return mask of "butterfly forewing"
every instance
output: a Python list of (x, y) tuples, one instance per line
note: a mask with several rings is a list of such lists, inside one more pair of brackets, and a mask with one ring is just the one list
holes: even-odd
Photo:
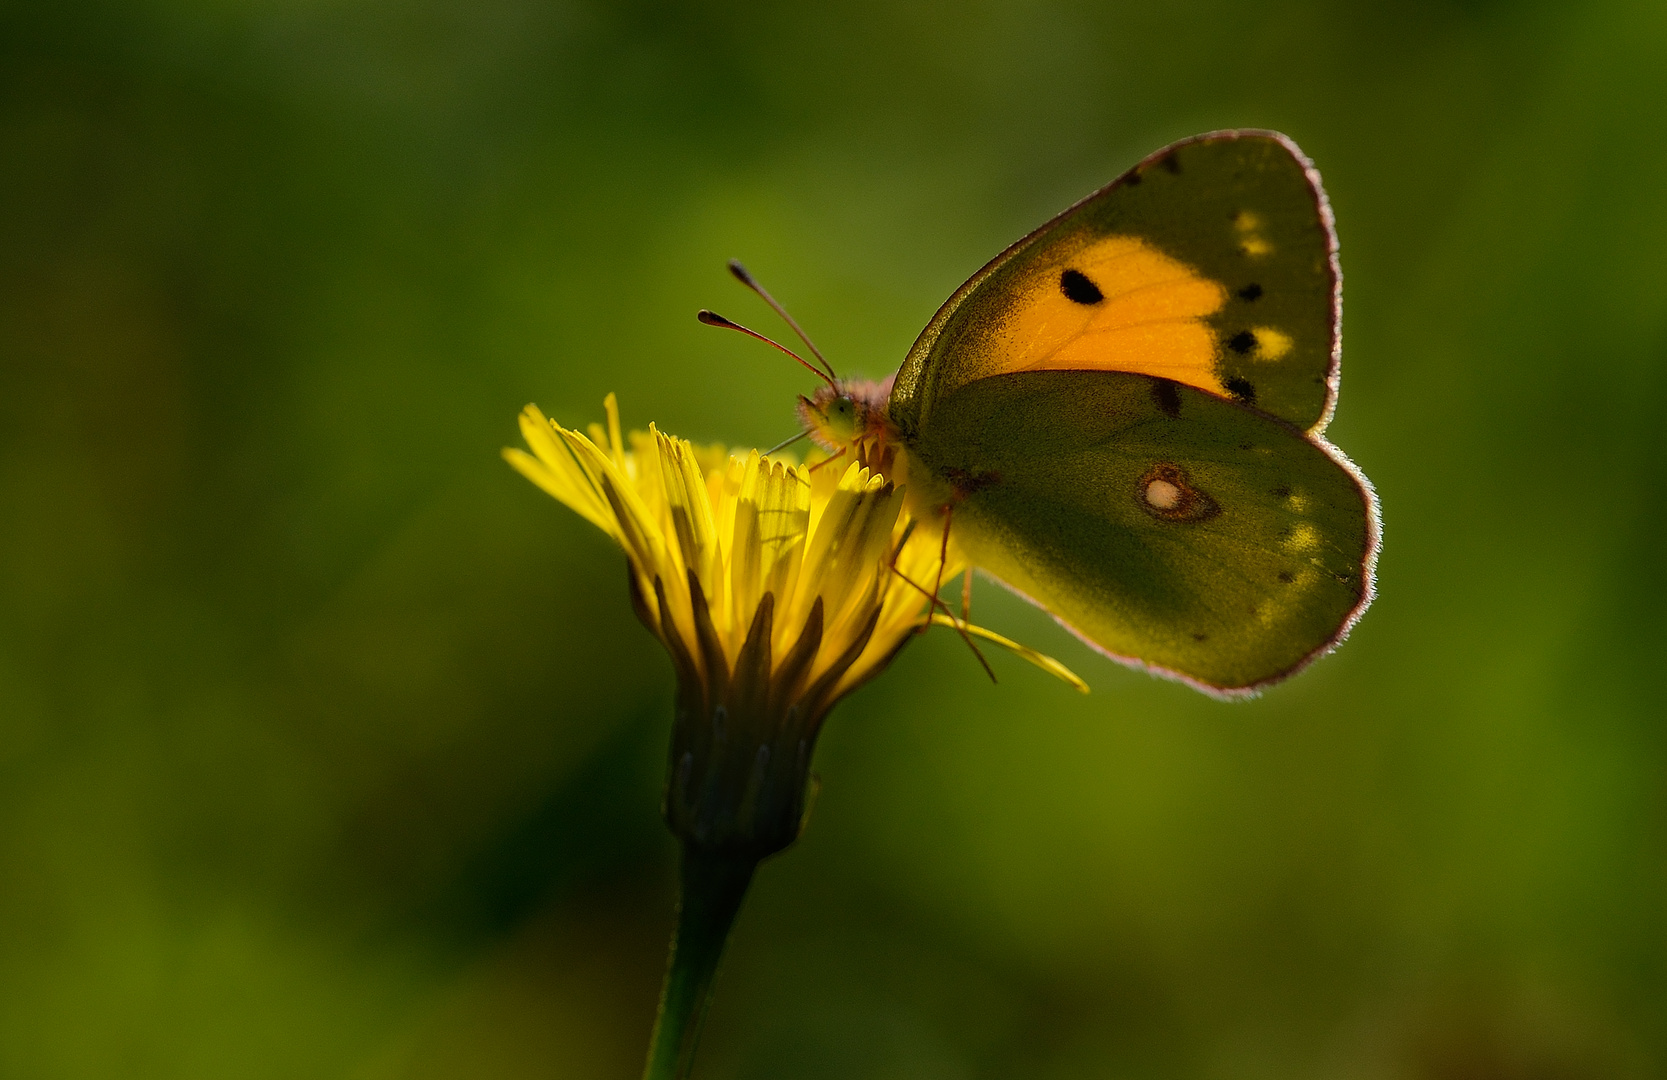
[(1244, 692), (1284, 677), (1339, 641), (1371, 600), (1378, 535), (1376, 500), (1362, 475), (1321, 436), (1336, 399), (1340, 281), (1330, 213), (1316, 173), (1290, 140), (1271, 132), (1223, 132), (1172, 145), (1012, 246), (956, 291), (916, 341), (895, 381), (887, 412), (908, 456), (911, 494), (925, 512), (950, 506), (954, 539), (974, 563), (1034, 601), (1103, 651), (1221, 692)]
[(1050, 370), (1122, 371), (1163, 377), (1244, 404), (1318, 434), (1330, 416), (1336, 385), (1339, 282), (1330, 214), (1316, 173), (1290, 140), (1274, 133), (1231, 132), (1199, 137), (1167, 148), (1011, 247), (960, 289), (937, 314), (902, 364), (889, 413), (906, 438), (921, 430), (949, 396), (973, 381), (1008, 372)]
[(954, 536), (974, 563), (1034, 601), (1101, 649), (1222, 692), (1249, 689), (1285, 676), (1337, 642), (1369, 600), (1376, 527), (1371, 494), (1362, 479), (1329, 446), (1257, 411), (1187, 385), (1142, 375), (1092, 371), (1039, 371), (989, 376), (950, 391), (920, 435), (916, 453), (940, 472), (977, 479), (954, 506)]

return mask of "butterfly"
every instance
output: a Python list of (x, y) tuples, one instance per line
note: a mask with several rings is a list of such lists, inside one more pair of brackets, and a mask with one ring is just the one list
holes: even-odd
[[(806, 432), (834, 456), (848, 456), (904, 485), (916, 518), (939, 520), (969, 561), (1112, 658), (1221, 696), (1243, 696), (1289, 676), (1339, 644), (1372, 600), (1381, 521), (1375, 492), (1361, 471), (1322, 435), (1336, 406), (1339, 382), (1341, 278), (1333, 218), (1318, 173), (1292, 140), (1273, 131), (1208, 133), (1167, 146), (1010, 246), (960, 287), (931, 319), (893, 377), (879, 383), (839, 380), (828, 368), (825, 386), (799, 403)], [(787, 315), (734, 263), (731, 270)]]

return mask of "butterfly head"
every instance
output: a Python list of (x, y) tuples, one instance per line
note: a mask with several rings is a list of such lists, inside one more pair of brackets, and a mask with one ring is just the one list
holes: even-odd
[(823, 387), (810, 397), (800, 396), (798, 410), (801, 418), (813, 440), (827, 450), (850, 444), (865, 427), (864, 406), (840, 387)]
[(832, 452), (876, 439), (883, 440), (886, 430), (886, 407), (892, 383), (889, 378), (882, 382), (843, 380), (821, 387), (810, 397), (800, 396), (798, 406), (799, 416), (811, 438), (825, 450)]

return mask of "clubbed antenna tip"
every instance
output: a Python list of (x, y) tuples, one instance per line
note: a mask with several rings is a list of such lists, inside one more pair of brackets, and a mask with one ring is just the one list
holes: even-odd
[(738, 259), (730, 259), (727, 264), (730, 272), (737, 280), (750, 288), (756, 289), (757, 285), (750, 273)]
[(741, 283), (753, 291), (770, 306), (783, 321), (790, 327), (816, 359), (820, 368), (818, 373), (831, 383), (837, 382), (837, 375), (823, 355), (799, 325), (788, 313), (752, 275), (738, 259), (730, 259), (727, 264), (730, 273)]
[(835, 382), (829, 375), (800, 356), (772, 339), (708, 309), (700, 309), (697, 313), (697, 320), (706, 325), (734, 330), (763, 342), (779, 350), (831, 385)]

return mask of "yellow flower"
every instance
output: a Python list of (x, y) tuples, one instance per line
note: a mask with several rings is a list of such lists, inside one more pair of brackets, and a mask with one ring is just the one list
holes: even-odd
[(799, 833), (811, 754), (821, 722), (839, 700), (881, 672), (915, 633), (934, 620), (1008, 647), (1083, 689), (1082, 683), (1056, 662), (929, 608), (930, 589), (965, 568), (952, 544), (941, 568), (942, 530), (915, 526), (899, 488), (856, 464), (815, 469), (760, 455), (730, 456), (719, 446), (701, 448), (653, 429), (622, 440), (615, 397), (608, 395), (606, 429), (593, 424), (588, 435), (558, 426), (529, 405), (519, 422), (531, 454), (508, 448), (504, 458), (533, 482), (610, 535), (627, 553), (633, 605), (640, 620), (663, 642), (677, 670), (678, 694), (665, 812), (674, 834), (703, 849), (760, 858), (790, 844)]

